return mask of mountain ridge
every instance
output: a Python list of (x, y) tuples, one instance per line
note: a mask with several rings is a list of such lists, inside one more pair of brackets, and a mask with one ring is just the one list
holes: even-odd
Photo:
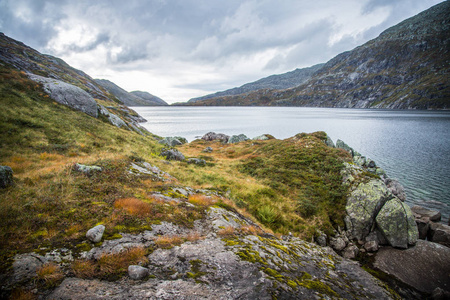
[(202, 105), (287, 106), (328, 107), (353, 108), (423, 109), (450, 109), (449, 65), (450, 33), (448, 17), (450, 13), (450, 1), (445, 1), (384, 31), (376, 38), (352, 50), (344, 52), (331, 59), (307, 81), (296, 87), (283, 90), (276, 90), (268, 88), (245, 94), (217, 97), (186, 105)]

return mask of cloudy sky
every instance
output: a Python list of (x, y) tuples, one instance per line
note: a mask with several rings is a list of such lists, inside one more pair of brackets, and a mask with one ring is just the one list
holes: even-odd
[(128, 91), (137, 90), (147, 91), (169, 102), (187, 101), (191, 98), (234, 87), (265, 77), (324, 62), (344, 51), (349, 50), (377, 36), (385, 29), (438, 3), (443, 0), (234, 0), (29, 0), (0, 0), (0, 31), (44, 53), (56, 56), (93, 77), (111, 80)]

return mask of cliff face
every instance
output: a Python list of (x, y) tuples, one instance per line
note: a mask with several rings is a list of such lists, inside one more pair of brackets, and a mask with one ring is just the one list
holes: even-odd
[(224, 96), (238, 95), (262, 89), (286, 89), (294, 87), (299, 85), (305, 82), (312, 77), (312, 75), (320, 69), (324, 64), (318, 64), (311, 67), (299, 69), (289, 72), (282, 74), (269, 76), (250, 83), (245, 84), (240, 87), (230, 89), (212, 94), (192, 99), (188, 101), (192, 103), (203, 100)]
[(254, 105), (365, 108), (418, 109), (450, 109), (450, 88), (448, 83), (449, 73), (449, 51), (450, 29), (448, 16), (450, 12), (450, 2), (446, 1), (431, 8), (386, 30), (378, 37), (351, 51), (342, 53), (329, 61), (306, 82), (292, 89), (284, 90), (274, 90), (270, 88), (243, 95), (215, 98), (206, 100), (201, 104), (208, 105)]

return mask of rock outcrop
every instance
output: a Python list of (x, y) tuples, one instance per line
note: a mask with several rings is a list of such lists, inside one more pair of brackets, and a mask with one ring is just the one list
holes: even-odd
[(221, 133), (210, 132), (206, 134), (200, 139), (202, 139), (206, 141), (210, 141), (219, 140), (224, 143), (227, 143), (230, 137), (229, 136), (222, 133)]
[(185, 160), (185, 156), (182, 153), (175, 149), (170, 149), (168, 150), (164, 150), (161, 152), (161, 156), (165, 157), (168, 160), (184, 161)]
[(237, 143), (248, 140), (250, 139), (246, 136), (247, 135), (241, 134), (237, 135), (233, 135), (228, 139), (227, 143), (231, 144), (236, 143)]
[(13, 178), (13, 170), (8, 166), (0, 166), (0, 188), (5, 188), (12, 185), (14, 183)]

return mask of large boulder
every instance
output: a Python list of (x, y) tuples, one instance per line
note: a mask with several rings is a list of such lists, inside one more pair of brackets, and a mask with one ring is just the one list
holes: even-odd
[(0, 166), (0, 188), (5, 188), (13, 184), (13, 170), (8, 166)]
[(98, 166), (92, 165), (87, 165), (76, 163), (73, 166), (73, 170), (79, 172), (83, 173), (89, 176), (96, 172), (101, 172), (102, 170), (102, 168)]
[(100, 105), (99, 106), (99, 110), (100, 114), (106, 116), (111, 124), (119, 128), (128, 128), (127, 124), (120, 118), (116, 115), (107, 110), (104, 106)]
[(415, 246), (404, 250), (387, 247), (382, 248), (376, 253), (374, 266), (382, 271), (391, 275), (403, 282), (415, 288), (420, 291), (431, 294), (436, 288), (440, 288), (446, 291), (450, 291), (450, 248), (431, 242), (419, 240)]
[(408, 205), (397, 198), (393, 198), (384, 204), (384, 205), (376, 217), (376, 222), (378, 227), (386, 238), (391, 246), (401, 248), (408, 248), (408, 245), (413, 245), (418, 241), (419, 233), (411, 210)]
[(97, 243), (101, 241), (103, 234), (105, 230), (105, 226), (103, 225), (98, 225), (88, 230), (86, 234), (86, 238), (92, 242)]
[(405, 201), (406, 199), (406, 194), (404, 188), (397, 179), (386, 178), (385, 181), (385, 183), (387, 187), (392, 193), (394, 195), (402, 201)]
[(229, 136), (221, 133), (210, 132), (206, 134), (200, 139), (202, 139), (206, 141), (210, 141), (219, 140), (224, 143), (227, 143), (229, 138)]
[(240, 135), (233, 135), (229, 138), (228, 143), (230, 144), (234, 143), (238, 143), (240, 142), (249, 140), (249, 139), (246, 135), (242, 134), (238, 134)]
[(72, 108), (83, 112), (91, 116), (96, 117), (98, 116), (98, 107), (96, 102), (92, 96), (85, 91), (78, 87), (64, 82), (56, 79), (39, 76), (40, 75), (29, 74), (30, 79), (39, 83), (43, 84), (44, 89), (49, 95), (52, 99), (61, 104), (68, 106)]
[(430, 241), (441, 244), (445, 246), (450, 247), (450, 226), (444, 224), (438, 223), (430, 223), (429, 231), (427, 237)]
[(187, 141), (185, 138), (176, 136), (174, 137), (166, 137), (158, 142), (161, 144), (168, 145), (166, 146), (172, 147), (180, 145), (187, 143)]
[(425, 217), (429, 218), (429, 221), (435, 222), (439, 222), (441, 219), (441, 213), (438, 211), (426, 208), (421, 206), (415, 205), (411, 208), (411, 209), (416, 219), (419, 219)]
[(376, 216), (385, 203), (392, 198), (392, 195), (382, 181), (377, 179), (373, 179), (365, 183), (360, 183), (355, 190), (353, 190), (347, 200), (346, 211), (351, 223), (351, 228), (347, 228), (351, 231), (353, 237), (362, 241), (370, 233), (375, 221)]

